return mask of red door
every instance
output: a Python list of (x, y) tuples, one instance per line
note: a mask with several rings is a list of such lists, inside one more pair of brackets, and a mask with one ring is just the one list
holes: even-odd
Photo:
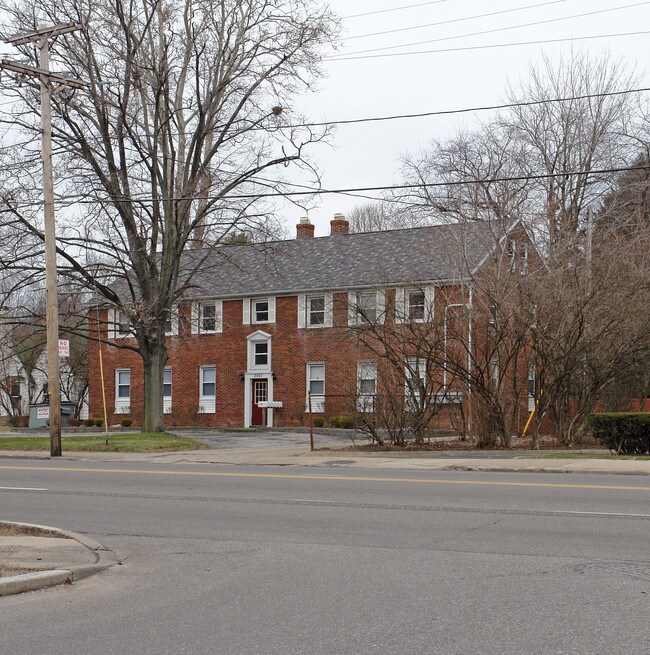
[(258, 403), (267, 401), (267, 380), (252, 380), (252, 407), (251, 426), (266, 426), (266, 408), (260, 407)]

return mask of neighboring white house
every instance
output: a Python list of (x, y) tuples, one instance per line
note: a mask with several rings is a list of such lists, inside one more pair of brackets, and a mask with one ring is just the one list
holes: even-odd
[[(47, 360), (45, 348), (38, 356), (31, 371), (26, 370), (25, 366), (12, 347), (9, 332), (10, 328), (7, 322), (11, 314), (10, 310), (4, 308), (0, 310), (0, 417), (15, 416), (28, 416), (30, 404), (47, 403)], [(74, 380), (65, 360), (61, 360), (61, 392), (63, 401), (77, 402), (81, 393), (83, 397), (82, 402), (81, 419), (88, 416), (87, 398), (87, 385), (85, 380)]]

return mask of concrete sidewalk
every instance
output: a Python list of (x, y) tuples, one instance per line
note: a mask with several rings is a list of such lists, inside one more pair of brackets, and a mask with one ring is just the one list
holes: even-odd
[(0, 521), (0, 596), (25, 592), (65, 583), (69, 583), (95, 573), (102, 571), (119, 562), (114, 554), (100, 544), (81, 535), (45, 526)]
[[(517, 472), (606, 473), (613, 474), (650, 475), (650, 460), (599, 459), (588, 455), (577, 459), (544, 457), (543, 452), (531, 451), (510, 452), (494, 451), (489, 453), (472, 451), (416, 452), (412, 451), (383, 454), (343, 450), (317, 450), (311, 453), (308, 445), (275, 445), (266, 447), (234, 448), (164, 453), (112, 453), (64, 452), (62, 460), (79, 461), (174, 463), (324, 467), (331, 467), (396, 470), (401, 469), (432, 471), (464, 470), (469, 471)], [(0, 458), (50, 459), (48, 453), (27, 451), (0, 451)]]

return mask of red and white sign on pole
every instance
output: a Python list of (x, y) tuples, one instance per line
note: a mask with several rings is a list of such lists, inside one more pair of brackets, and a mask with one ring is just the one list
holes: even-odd
[(58, 345), (59, 357), (69, 357), (70, 353), (69, 340), (64, 340), (58, 339)]

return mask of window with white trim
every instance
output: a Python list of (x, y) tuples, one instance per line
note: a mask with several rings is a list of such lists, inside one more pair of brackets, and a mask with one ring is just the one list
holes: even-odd
[(193, 334), (212, 334), (222, 332), (222, 316), (223, 306), (221, 300), (207, 300), (192, 303), (191, 312), (191, 330)]
[(178, 309), (179, 308), (175, 307), (167, 313), (164, 324), (164, 329), (165, 335), (170, 336), (174, 336), (178, 334)]
[[(314, 413), (320, 413), (324, 412), (325, 379), (325, 363), (307, 363), (307, 387), (308, 401), (311, 396), (311, 411)], [(306, 410), (309, 411), (309, 406)]]
[(420, 358), (408, 358), (405, 363), (405, 399), (407, 408), (415, 409), (420, 406), (421, 402), (422, 391), (426, 388), (426, 362)]
[(519, 270), (521, 275), (525, 275), (528, 271), (528, 243), (520, 243), (519, 248), (520, 262), (520, 266)]
[(254, 342), (253, 345), (254, 351), (253, 358), (253, 368), (264, 368), (268, 367), (269, 359), (269, 345), (268, 340), (264, 342)]
[(249, 371), (258, 372), (271, 372), (272, 353), (271, 335), (260, 330), (255, 332), (247, 337), (247, 367)]
[(325, 295), (320, 295), (318, 296), (308, 296), (306, 300), (307, 308), (307, 325), (311, 327), (319, 327), (325, 324)]
[(499, 361), (496, 359), (491, 359), (489, 363), (489, 373), (491, 389), (494, 391), (498, 390), (500, 382), (500, 370)]
[(435, 288), (432, 284), (421, 287), (409, 288), (399, 288), (395, 289), (395, 323), (414, 322), (427, 322), (433, 320), (434, 308)]
[(377, 317), (377, 291), (361, 291), (356, 293), (356, 301), (357, 323), (368, 323), (375, 324)]
[(199, 366), (199, 413), (214, 413), (216, 410), (216, 367), (212, 365)]
[(332, 327), (333, 323), (333, 297), (332, 293), (320, 293), (322, 294), (304, 295), (298, 295), (298, 328), (319, 328)]
[(275, 297), (267, 297), (263, 298), (243, 299), (243, 324), (264, 324), (275, 323), (276, 300)]
[(165, 367), (163, 374), (163, 409), (164, 413), (171, 413), (172, 403), (172, 371), (171, 367)]
[(108, 328), (108, 337), (114, 339), (125, 338), (133, 336), (133, 331), (131, 327), (129, 317), (120, 309), (116, 308), (112, 308), (108, 310), (107, 318)]
[(198, 307), (199, 311), (199, 333), (205, 333), (216, 332), (217, 326), (217, 310), (215, 302), (201, 302)]
[(424, 290), (420, 289), (409, 289), (405, 291), (406, 309), (406, 315), (411, 322), (424, 322), (426, 315), (426, 296)]
[(130, 413), (130, 394), (131, 384), (130, 369), (116, 369), (115, 374), (116, 389), (115, 392), (115, 413)]
[(383, 291), (374, 291), (362, 290), (364, 291), (348, 292), (348, 321), (349, 325), (370, 324), (383, 323), (384, 317), (385, 299), (385, 295)]
[(357, 363), (357, 410), (361, 412), (373, 412), (375, 409), (375, 402), (377, 387), (377, 363), (365, 361)]
[(508, 240), (507, 249), (508, 262), (510, 271), (514, 271), (516, 263), (517, 243), (515, 240)]

